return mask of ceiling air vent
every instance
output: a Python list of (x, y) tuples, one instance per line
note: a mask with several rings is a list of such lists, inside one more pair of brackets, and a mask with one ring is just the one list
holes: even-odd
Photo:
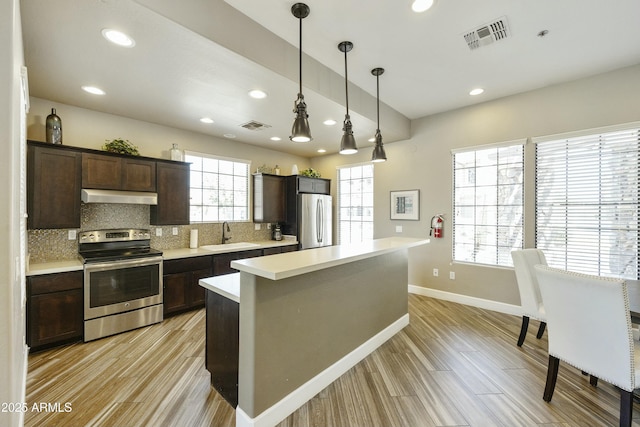
[(481, 26), (476, 29), (464, 34), (464, 38), (470, 50), (474, 50), (480, 47), (485, 46), (494, 42), (502, 40), (510, 36), (510, 32), (507, 21), (506, 16), (504, 16), (490, 23)]
[(253, 120), (248, 122), (241, 125), (240, 126), (246, 129), (253, 131), (257, 131), (269, 128), (272, 126), (265, 124), (255, 121), (253, 121)]

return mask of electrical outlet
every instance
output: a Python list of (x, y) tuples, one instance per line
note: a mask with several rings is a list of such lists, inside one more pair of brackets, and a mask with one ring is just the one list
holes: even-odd
[(396, 233), (402, 233), (403, 229), (404, 228), (400, 225), (396, 226), (395, 229)]
[(451, 280), (455, 280), (455, 273), (454, 271), (450, 271), (449, 274), (449, 279)]
[(439, 270), (436, 268), (434, 268), (433, 271), (433, 275), (434, 277), (438, 277), (439, 273)]
[(158, 227), (156, 229), (156, 236), (158, 237), (162, 236), (162, 228)]
[(178, 227), (173, 227), (172, 230), (172, 235), (174, 235), (174, 236), (178, 235)]
[(261, 230), (261, 224), (259, 223), (255, 223), (254, 226), (254, 230)]
[(271, 223), (267, 223), (267, 229), (271, 229)]
[(69, 230), (68, 233), (68, 240), (76, 240), (77, 236), (76, 230)]

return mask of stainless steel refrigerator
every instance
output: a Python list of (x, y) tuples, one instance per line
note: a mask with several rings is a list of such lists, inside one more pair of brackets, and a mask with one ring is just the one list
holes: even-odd
[(332, 196), (328, 195), (314, 194), (298, 194), (298, 224), (300, 248), (305, 249), (332, 245)]

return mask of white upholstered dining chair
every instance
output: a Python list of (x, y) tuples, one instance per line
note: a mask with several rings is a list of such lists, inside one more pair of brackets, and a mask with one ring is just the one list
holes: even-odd
[(546, 384), (543, 399), (550, 403), (554, 392), (560, 359), (592, 376), (591, 384), (595, 386), (598, 378), (617, 386), (621, 392), (620, 415), (620, 426), (631, 426), (634, 389), (640, 384), (640, 344), (633, 337), (627, 286), (624, 280), (588, 275), (537, 265), (535, 269), (547, 316), (549, 349), (549, 360)]
[(540, 249), (523, 249), (521, 250), (515, 250), (511, 252), (515, 273), (520, 295), (522, 311), (522, 322), (520, 334), (517, 343), (518, 347), (523, 345), (527, 333), (530, 317), (540, 321), (539, 329), (536, 336), (539, 340), (545, 331), (546, 321), (546, 315), (544, 306), (542, 302), (534, 269), (534, 266), (539, 264), (543, 265), (547, 264), (544, 254)]

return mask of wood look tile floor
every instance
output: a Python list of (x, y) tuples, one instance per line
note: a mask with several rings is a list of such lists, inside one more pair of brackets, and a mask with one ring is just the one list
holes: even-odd
[[(532, 320), (524, 347), (515, 346), (521, 321), (518, 317), (415, 295), (409, 295), (410, 325), (280, 423), (278, 427), (334, 427), (525, 426), (618, 426), (619, 392), (603, 380), (595, 389), (578, 370), (562, 363), (554, 396), (550, 405), (542, 400), (547, 364), (547, 334), (540, 340), (535, 339), (538, 323)], [(30, 355), (26, 394), (28, 409), (39, 403), (59, 404), (60, 411), (26, 411), (25, 426), (113, 426), (117, 427), (142, 426), (235, 426), (235, 411), (210, 386), (208, 373), (204, 367), (204, 309), (167, 319), (163, 323), (88, 343), (79, 343)], [(634, 426), (640, 426), (640, 404), (634, 406)], [(65, 412), (65, 403), (70, 403), (70, 411)]]

